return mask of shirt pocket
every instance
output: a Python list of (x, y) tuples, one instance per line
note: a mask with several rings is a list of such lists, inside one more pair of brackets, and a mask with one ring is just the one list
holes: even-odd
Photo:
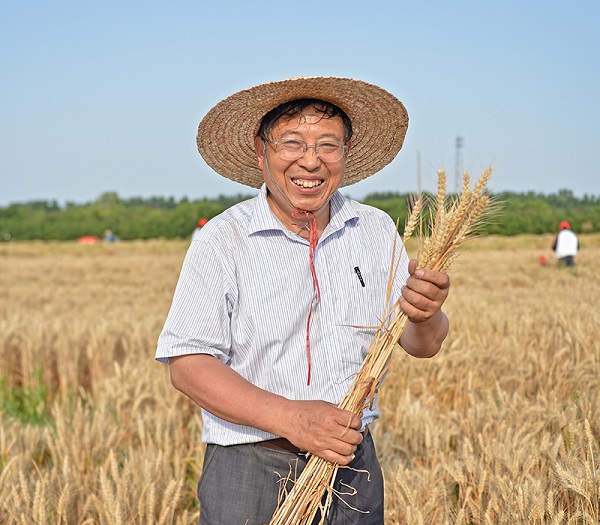
[(380, 327), (386, 313), (386, 297), (389, 273), (386, 269), (378, 268), (371, 264), (362, 263), (350, 266), (346, 271), (348, 275), (348, 284), (345, 297), (339, 301), (339, 322), (344, 325), (354, 327), (356, 334), (363, 342), (367, 339), (367, 345)]

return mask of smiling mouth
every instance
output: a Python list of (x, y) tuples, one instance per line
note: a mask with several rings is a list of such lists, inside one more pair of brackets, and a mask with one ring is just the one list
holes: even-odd
[(314, 180), (296, 179), (292, 179), (292, 182), (296, 185), (303, 188), (313, 188), (321, 185), (325, 181), (321, 180)]

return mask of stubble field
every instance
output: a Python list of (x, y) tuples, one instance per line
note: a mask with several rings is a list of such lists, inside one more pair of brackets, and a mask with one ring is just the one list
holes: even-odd
[[(597, 524), (600, 518), (600, 236), (582, 236), (577, 272), (557, 269), (551, 257), (549, 236), (485, 239), (471, 241), (451, 272), (452, 290), (445, 309), (451, 319), (451, 333), (441, 353), (433, 360), (416, 360), (399, 352), (380, 392), (383, 416), (372, 428), (386, 479), (386, 525)], [(195, 492), (203, 456), (199, 409), (170, 386), (167, 367), (153, 361), (156, 341), (168, 310), (188, 241), (152, 241), (82, 246), (71, 243), (5, 243), (0, 247), (0, 524), (197, 524), (198, 513)], [(537, 263), (539, 254), (546, 254), (551, 264), (544, 268)]]

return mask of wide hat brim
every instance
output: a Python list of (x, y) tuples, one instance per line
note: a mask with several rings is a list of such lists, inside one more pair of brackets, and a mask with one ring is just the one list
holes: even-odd
[(233, 94), (215, 105), (200, 122), (197, 138), (198, 150), (208, 165), (220, 175), (250, 187), (259, 188), (264, 179), (256, 157), (254, 142), (262, 118), (272, 109), (288, 101), (306, 98), (313, 98), (332, 103), (342, 109), (351, 119), (353, 130), (352, 145), (346, 165), (344, 179), (341, 186), (347, 186), (363, 180), (379, 171), (394, 159), (402, 147), (408, 126), (408, 114), (403, 104), (394, 96), (380, 87), (355, 79), (332, 77), (299, 77), (290, 79), (262, 84)]

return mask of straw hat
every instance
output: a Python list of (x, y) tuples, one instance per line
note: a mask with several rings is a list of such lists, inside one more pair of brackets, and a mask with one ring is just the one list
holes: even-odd
[(353, 184), (374, 174), (392, 161), (401, 149), (408, 126), (408, 114), (402, 103), (390, 93), (377, 86), (361, 81), (347, 78), (327, 77), (299, 77), (262, 84), (236, 93), (226, 98), (213, 107), (200, 122), (197, 138), (198, 150), (209, 166), (222, 176), (257, 189), (263, 183), (263, 175), (258, 165), (253, 143), (261, 121), (267, 112), (285, 102), (303, 98), (313, 98), (332, 103), (342, 109), (351, 119), (353, 130), (352, 147), (349, 154), (342, 186)]

